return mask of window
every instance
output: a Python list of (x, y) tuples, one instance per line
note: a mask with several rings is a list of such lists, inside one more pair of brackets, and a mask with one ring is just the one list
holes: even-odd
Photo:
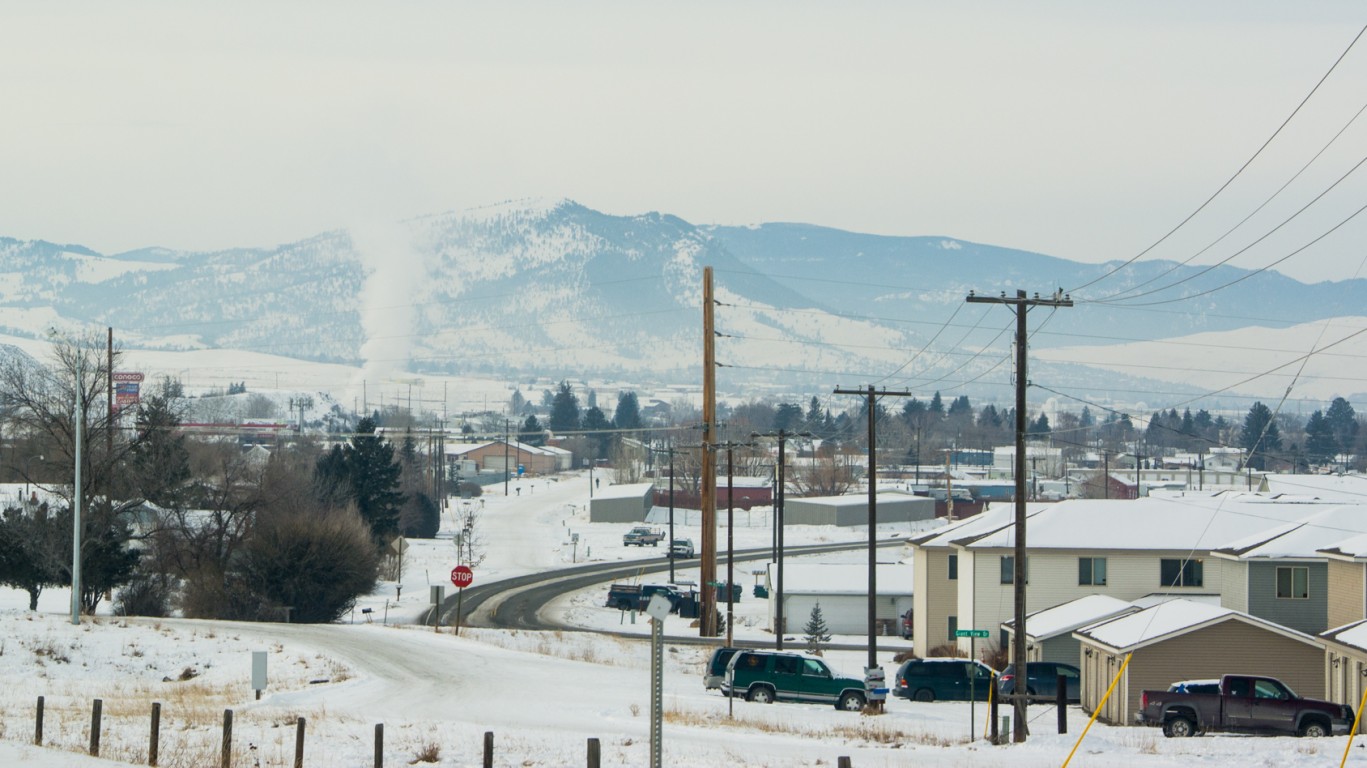
[(1079, 559), (1079, 568), (1078, 585), (1103, 586), (1107, 584), (1106, 563), (1106, 558), (1084, 557)]
[(828, 669), (822, 662), (812, 659), (803, 659), (803, 670), (802, 674), (810, 676), (827, 677), (831, 676)]
[[(1000, 583), (1004, 585), (1014, 584), (1014, 555), (1005, 555), (1000, 557)], [(1028, 584), (1029, 576), (1028, 570), (1029, 566), (1028, 556), (1025, 562), (1025, 569), (1026, 581)]]
[(1163, 559), (1160, 562), (1160, 571), (1161, 585), (1165, 587), (1203, 587), (1203, 564), (1201, 560)]
[(956, 554), (950, 554), (948, 557), (948, 580), (957, 580), (958, 576), (958, 560)]
[(1308, 567), (1300, 567), (1289, 566), (1276, 568), (1276, 597), (1284, 599), (1308, 599)]
[(799, 674), (802, 666), (802, 658), (794, 656), (776, 656), (774, 663), (774, 672), (782, 674)]
[(956, 640), (956, 634), (958, 627), (957, 620), (957, 616), (948, 616), (948, 639), (952, 641)]

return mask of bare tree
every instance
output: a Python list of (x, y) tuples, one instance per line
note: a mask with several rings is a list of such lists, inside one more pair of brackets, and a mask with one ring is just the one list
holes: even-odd
[(828, 449), (821, 452), (808, 463), (796, 467), (790, 482), (800, 497), (844, 495), (855, 485), (854, 465), (849, 454), (836, 450)]

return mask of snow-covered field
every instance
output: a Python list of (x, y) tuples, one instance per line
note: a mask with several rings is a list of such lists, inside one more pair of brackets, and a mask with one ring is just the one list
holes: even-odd
[[(495, 766), (584, 765), (587, 739), (600, 739), (603, 766), (640, 766), (649, 764), (649, 644), (586, 632), (435, 631), (410, 624), (427, 606), (429, 584), (443, 583), (455, 561), (450, 535), (412, 544), (405, 556), (402, 595), (393, 582), (382, 585), (341, 625), (317, 626), (118, 618), (105, 615), (70, 625), (65, 589), (45, 592), (36, 615), (26, 611), (22, 594), (0, 593), (0, 674), (9, 683), (0, 694), (0, 765), (73, 766), (145, 764), (151, 704), (162, 703), (161, 766), (218, 766), (224, 709), (234, 710), (233, 747), (234, 766), (292, 766), (297, 718), (306, 719), (305, 766), (373, 765), (375, 726), (383, 722), (385, 765), (480, 766), (484, 732), (494, 733)], [(833, 766), (845, 754), (858, 766), (1062, 766), (1087, 723), (1084, 712), (1070, 709), (1068, 735), (1056, 735), (1053, 707), (1032, 708), (1033, 737), (1024, 745), (995, 747), (982, 740), (987, 707), (962, 703), (890, 702), (885, 716), (860, 716), (817, 705), (732, 703), (700, 686), (705, 647), (669, 645), (664, 655), (664, 763), (673, 766)], [(582, 562), (653, 557), (661, 550), (620, 546), (624, 525), (587, 524), (588, 477), (572, 474), (559, 481), (526, 480), (507, 498), (494, 489), (477, 506), (486, 559), (475, 572), (479, 582)], [(1338, 766), (1346, 741), (1221, 736), (1171, 741), (1152, 729), (1092, 726), (1070, 766)], [(551, 611), (568, 624), (620, 629), (621, 614), (600, 606), (601, 587), (565, 597)], [(764, 603), (748, 593), (738, 606), (737, 635), (772, 640), (763, 626)], [(807, 528), (788, 532), (792, 544), (864, 538), (863, 529)], [(757, 511), (735, 532), (737, 547), (765, 546), (770, 538), (767, 518)], [(93, 698), (103, 699), (102, 755), (124, 763), (85, 758)], [(269, 658), (269, 686), (258, 702), (251, 688), (251, 655), (264, 650)], [(859, 675), (863, 651), (829, 651), (826, 656), (836, 668)], [(44, 750), (32, 747), (36, 697), (45, 696)], [(1349, 765), (1367, 765), (1361, 738), (1349, 753)], [(684, 621), (671, 617), (670, 634), (688, 633)], [(699, 539), (698, 530), (679, 525), (678, 535)], [(892, 674), (891, 650), (883, 650), (879, 660)], [(570, 544), (570, 533), (580, 533), (577, 549)]]

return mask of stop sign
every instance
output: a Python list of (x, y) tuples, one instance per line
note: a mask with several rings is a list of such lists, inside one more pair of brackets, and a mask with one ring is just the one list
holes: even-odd
[(467, 566), (461, 565), (455, 567), (451, 572), (451, 580), (454, 585), (461, 588), (470, 585), (473, 581), (473, 570)]

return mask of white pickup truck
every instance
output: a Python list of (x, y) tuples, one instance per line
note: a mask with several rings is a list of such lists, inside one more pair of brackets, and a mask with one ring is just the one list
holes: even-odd
[(655, 529), (645, 526), (639, 526), (633, 528), (624, 535), (623, 540), (624, 546), (644, 546), (648, 545), (653, 546), (657, 546), (665, 537), (664, 532), (659, 529)]

